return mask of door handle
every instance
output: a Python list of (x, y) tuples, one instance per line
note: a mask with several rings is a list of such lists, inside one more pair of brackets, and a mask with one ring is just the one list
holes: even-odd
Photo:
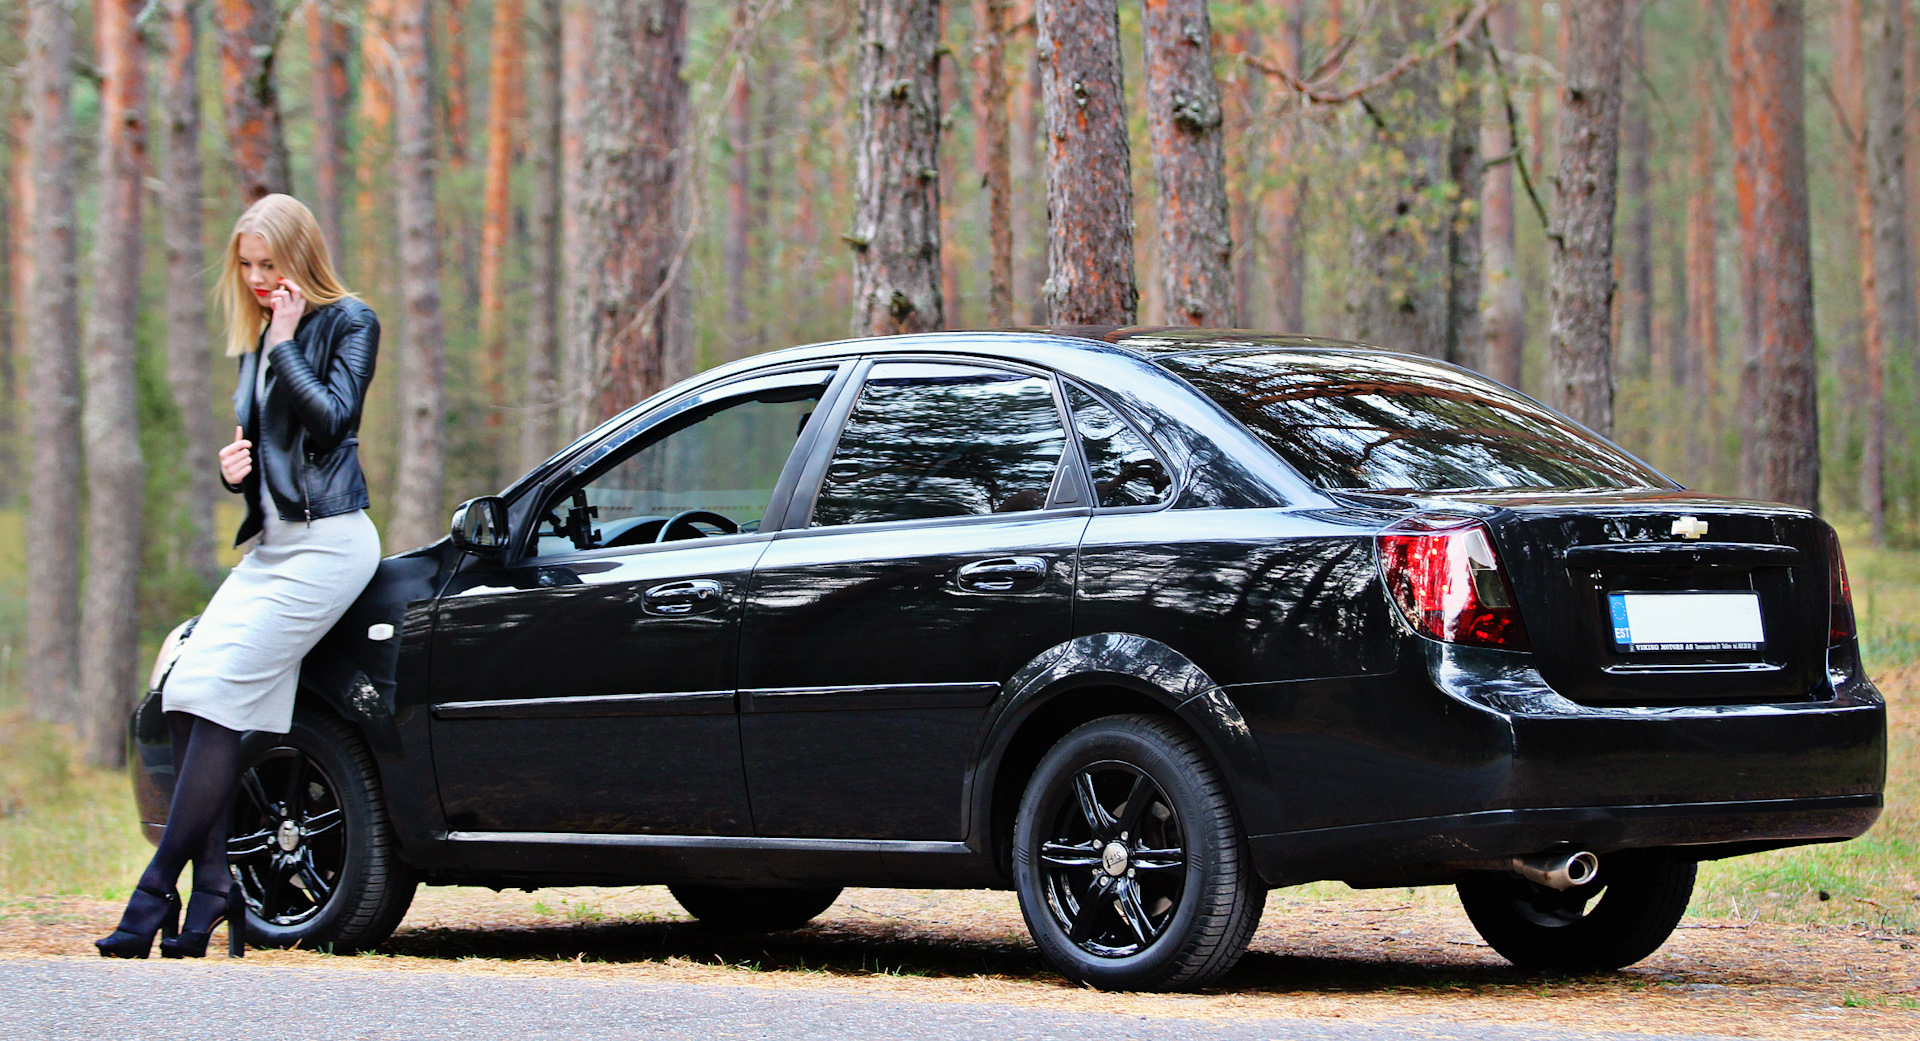
[(645, 613), (666, 616), (680, 616), (712, 612), (718, 609), (724, 601), (722, 584), (712, 580), (691, 580), (663, 584), (646, 589), (641, 598), (642, 608)]
[(1038, 557), (1018, 556), (977, 561), (961, 566), (955, 576), (956, 585), (961, 589), (980, 592), (1021, 592), (1039, 588), (1045, 582), (1049, 569), (1048, 561)]

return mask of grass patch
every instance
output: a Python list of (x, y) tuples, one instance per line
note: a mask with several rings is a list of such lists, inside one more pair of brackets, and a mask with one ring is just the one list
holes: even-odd
[(0, 715), (0, 895), (71, 895), (125, 898), (152, 851), (139, 830), (135, 805), (125, 773), (84, 769), (73, 764), (66, 737), (52, 727), (27, 721), (17, 711)]

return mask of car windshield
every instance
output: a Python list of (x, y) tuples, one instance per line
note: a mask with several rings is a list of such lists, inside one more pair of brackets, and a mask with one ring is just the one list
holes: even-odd
[(1214, 400), (1315, 484), (1330, 490), (1425, 492), (1497, 489), (1605, 489), (1673, 487), (1661, 474), (1529, 398), (1451, 366), (1416, 358), (1342, 351), (1259, 351), (1188, 354), (1158, 360)]

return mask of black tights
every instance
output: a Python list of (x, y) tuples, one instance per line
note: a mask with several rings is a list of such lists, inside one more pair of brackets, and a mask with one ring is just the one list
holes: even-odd
[[(140, 885), (160, 893), (171, 889), (189, 860), (193, 864), (192, 888), (215, 894), (226, 894), (231, 883), (226, 854), (228, 804), (239, 774), (240, 733), (186, 712), (167, 712), (165, 717), (169, 726), (175, 770), (175, 782), (166, 828), (150, 863), (141, 877)], [(223, 908), (202, 899), (200, 908), (191, 908), (185, 928), (201, 930)]]

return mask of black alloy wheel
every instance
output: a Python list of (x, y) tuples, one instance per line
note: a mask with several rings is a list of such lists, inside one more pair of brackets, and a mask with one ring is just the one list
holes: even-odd
[(1658, 950), (1677, 926), (1688, 905), (1696, 879), (1698, 864), (1654, 851), (1603, 854), (1595, 881), (1560, 892), (1519, 877), (1495, 874), (1478, 875), (1460, 882), (1457, 887), (1463, 908), (1481, 936), (1498, 953), (1523, 969), (1574, 972), (1610, 971), (1636, 963)]
[(1029, 784), (1016, 823), (1014, 870), (1016, 887), (1030, 932), (1049, 961), (1068, 977), (1106, 989), (1163, 989), (1199, 987), (1228, 971), (1243, 953), (1263, 910), (1265, 889), (1255, 874), (1220, 776), (1195, 738), (1175, 721), (1147, 716), (1116, 716), (1090, 722), (1067, 735), (1044, 757)]
[(301, 711), (287, 735), (250, 733), (242, 750), (243, 767), (233, 802), (228, 834), (228, 862), (248, 906), (247, 939), (254, 945), (352, 952), (375, 946), (392, 934), (410, 904), (417, 880), (399, 862), (372, 760), (356, 734), (338, 719)]
[(669, 885), (669, 891), (680, 905), (704, 925), (719, 929), (747, 931), (779, 931), (802, 927), (831, 906), (842, 892), (840, 887), (802, 888), (730, 887), (703, 885)]

